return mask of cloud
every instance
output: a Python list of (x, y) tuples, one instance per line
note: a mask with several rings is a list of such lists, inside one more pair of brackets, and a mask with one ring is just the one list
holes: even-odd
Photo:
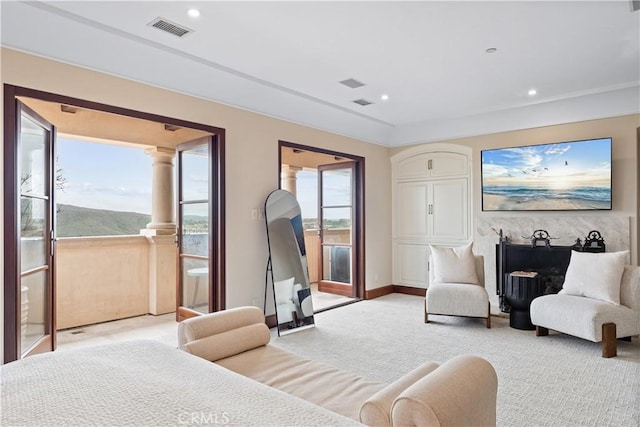
[(567, 145), (568, 146), (552, 146), (546, 149), (544, 152), (545, 155), (553, 155), (560, 156), (570, 150), (571, 146)]

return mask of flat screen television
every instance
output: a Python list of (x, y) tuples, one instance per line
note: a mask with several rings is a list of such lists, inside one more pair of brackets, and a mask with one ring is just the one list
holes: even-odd
[(611, 176), (612, 138), (595, 139), (486, 150), (481, 151), (482, 187), (482, 211), (555, 211), (578, 210), (612, 210), (612, 183)]

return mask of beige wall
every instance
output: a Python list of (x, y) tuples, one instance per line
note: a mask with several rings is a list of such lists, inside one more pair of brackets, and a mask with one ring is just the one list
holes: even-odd
[(149, 246), (144, 236), (115, 236), (113, 237), (66, 238), (59, 239), (57, 243), (56, 284), (57, 328), (62, 329), (140, 315), (149, 313)]
[[(613, 209), (608, 213), (600, 211), (579, 213), (585, 216), (620, 215), (629, 217), (632, 237), (630, 242), (632, 263), (638, 264), (638, 219), (640, 206), (638, 200), (640, 191), (638, 177), (638, 164), (639, 152), (638, 129), (640, 125), (640, 114), (612, 118), (587, 121), (568, 124), (464, 138), (446, 141), (447, 143), (467, 146), (473, 148), (473, 218), (476, 223), (478, 219), (505, 213), (482, 212), (481, 195), (481, 150), (488, 149), (577, 140), (605, 137), (613, 137), (612, 160), (612, 178), (613, 182), (612, 201)], [(566, 216), (576, 216), (576, 212), (508, 212), (513, 216), (539, 217)], [(389, 154), (394, 155), (410, 147), (392, 148)]]
[(366, 288), (370, 289), (391, 284), (390, 209), (379, 209), (380, 206), (390, 206), (391, 180), (388, 148), (368, 143), (188, 96), (10, 50), (3, 48), (1, 59), (1, 82), (24, 87), (219, 127), (226, 129), (226, 158), (227, 308), (251, 304), (252, 300), (261, 301), (264, 297), (264, 274), (268, 255), (264, 220), (252, 220), (251, 209), (263, 208), (265, 197), (278, 186), (278, 139), (365, 157)]

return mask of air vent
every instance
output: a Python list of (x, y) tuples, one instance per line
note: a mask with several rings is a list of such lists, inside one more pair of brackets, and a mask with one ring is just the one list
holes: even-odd
[(341, 84), (353, 89), (365, 86), (365, 84), (352, 78), (338, 82)]
[(60, 107), (62, 112), (73, 114), (74, 114), (77, 112), (77, 108), (72, 107), (67, 105), (62, 104)]
[(180, 127), (174, 125), (164, 124), (164, 129), (167, 131), (174, 132), (180, 129)]
[(639, 11), (640, 9), (640, 0), (630, 0), (631, 11), (634, 12)]
[(358, 100), (354, 100), (353, 102), (362, 106), (365, 106), (373, 104), (374, 103), (365, 99), (356, 99)]
[(171, 22), (163, 18), (159, 17), (154, 20), (148, 24), (150, 26), (171, 34), (178, 37), (182, 37), (194, 31), (187, 28)]

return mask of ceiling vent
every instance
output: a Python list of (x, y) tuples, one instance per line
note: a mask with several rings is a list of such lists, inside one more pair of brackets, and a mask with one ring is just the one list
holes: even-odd
[(180, 127), (174, 125), (164, 124), (164, 129), (167, 131), (174, 132), (180, 129)]
[(355, 103), (362, 106), (365, 106), (373, 104), (374, 103), (365, 99), (358, 99), (353, 101)]
[(75, 114), (78, 110), (78, 109), (67, 105), (61, 104), (60, 107), (61, 111), (65, 113)]
[(194, 31), (187, 28), (171, 22), (163, 18), (159, 17), (148, 24), (150, 26), (158, 29), (178, 37), (182, 37)]
[(352, 78), (338, 82), (341, 84), (353, 89), (365, 86), (365, 84)]

